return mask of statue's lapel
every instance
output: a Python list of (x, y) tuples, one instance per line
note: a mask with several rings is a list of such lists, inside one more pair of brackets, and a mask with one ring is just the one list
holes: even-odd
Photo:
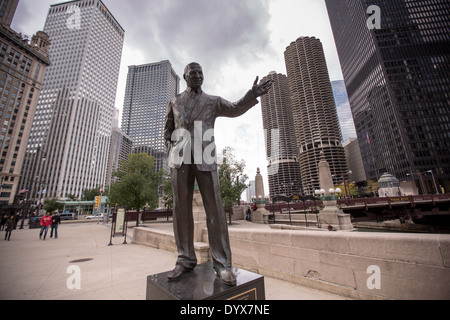
[(186, 124), (187, 124), (189, 120), (188, 117), (188, 113), (186, 109), (187, 104), (189, 101), (189, 96), (190, 96), (188, 92), (184, 92), (179, 99), (177, 104), (177, 108), (182, 118)]

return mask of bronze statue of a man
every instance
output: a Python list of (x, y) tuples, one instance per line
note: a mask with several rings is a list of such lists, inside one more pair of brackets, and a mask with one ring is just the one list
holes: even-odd
[(272, 85), (272, 80), (258, 85), (258, 77), (250, 91), (238, 102), (232, 103), (220, 97), (208, 95), (201, 89), (204, 79), (202, 68), (198, 63), (191, 63), (185, 68), (184, 77), (187, 83), (187, 90), (168, 102), (165, 123), (165, 138), (168, 151), (168, 163), (171, 170), (171, 176), (174, 198), (173, 218), (174, 234), (178, 252), (178, 257), (175, 269), (167, 276), (171, 280), (176, 279), (195, 268), (197, 263), (194, 247), (194, 226), (192, 206), (195, 178), (201, 193), (206, 213), (209, 241), (214, 269), (225, 284), (232, 286), (236, 284), (236, 278), (232, 271), (231, 254), (227, 223), (219, 187), (216, 153), (214, 141), (214, 125), (217, 117), (237, 117), (242, 115), (258, 103), (257, 98), (267, 93)]

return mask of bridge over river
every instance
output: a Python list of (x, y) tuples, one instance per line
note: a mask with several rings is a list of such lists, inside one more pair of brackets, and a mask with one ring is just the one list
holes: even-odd
[[(437, 195), (427, 195), (409, 196), (344, 199), (337, 200), (337, 205), (346, 213), (351, 214), (353, 223), (368, 222), (379, 222), (398, 219), (403, 222), (408, 220), (420, 225), (426, 225), (444, 227), (450, 230), (450, 194), (439, 194)], [(273, 214), (275, 213), (275, 219), (279, 222), (287, 222), (287, 218), (291, 224), (294, 217), (294, 223), (297, 217), (301, 217), (304, 222), (308, 221), (309, 224), (314, 223), (319, 224), (316, 220), (322, 201), (314, 197), (296, 197), (300, 201), (288, 202), (282, 202), (266, 205), (266, 209)], [(291, 217), (288, 216), (290, 212)]]

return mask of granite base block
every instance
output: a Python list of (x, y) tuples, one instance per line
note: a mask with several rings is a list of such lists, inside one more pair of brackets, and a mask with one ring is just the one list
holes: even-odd
[(180, 279), (169, 281), (167, 277), (171, 271), (155, 275), (148, 276), (147, 281), (147, 289), (146, 300), (189, 300), (193, 301), (206, 300), (265, 300), (265, 296), (264, 277), (260, 275), (237, 268), (233, 267), (233, 271), (236, 276), (237, 283), (236, 286), (226, 286), (216, 274), (211, 263), (206, 263), (197, 266), (194, 270), (183, 275)]

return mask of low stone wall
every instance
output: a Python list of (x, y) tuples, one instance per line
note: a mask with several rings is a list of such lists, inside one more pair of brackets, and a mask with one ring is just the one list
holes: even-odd
[(160, 230), (155, 230), (150, 228), (144, 227), (134, 227), (133, 230), (133, 243), (148, 246), (155, 248), (173, 252), (176, 253), (177, 251), (173, 233), (172, 231)]
[(356, 299), (450, 299), (450, 235), (425, 235), (374, 233), (273, 230), (269, 231), (237, 230), (230, 230), (230, 238), (233, 255), (233, 264), (254, 272)]
[[(233, 265), (266, 276), (291, 282), (355, 299), (394, 299), (405, 300), (428, 299), (450, 299), (450, 235), (444, 235), (341, 232), (266, 229), (262, 230), (230, 228), (229, 232), (233, 256)], [(134, 228), (134, 242), (176, 252), (172, 233), (148, 228)]]

